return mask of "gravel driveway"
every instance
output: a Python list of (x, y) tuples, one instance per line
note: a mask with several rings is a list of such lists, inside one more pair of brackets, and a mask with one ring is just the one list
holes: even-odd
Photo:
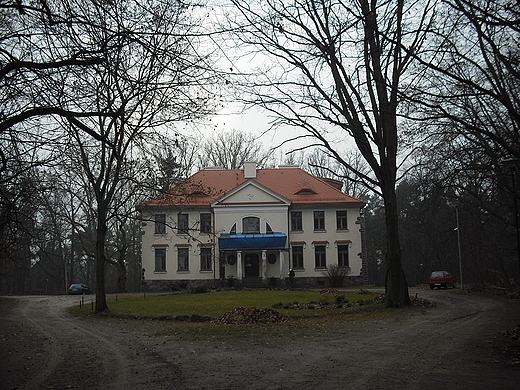
[(520, 302), (486, 295), (410, 289), (412, 294), (435, 301), (438, 307), (407, 315), (353, 322), (321, 324), (301, 330), (290, 331), (271, 337), (251, 335), (237, 340), (216, 338), (209, 341), (182, 340), (164, 331), (169, 323), (151, 321), (100, 319), (79, 320), (66, 313), (66, 308), (78, 302), (82, 298), (66, 296), (32, 296), (15, 298), (12, 307), (0, 318), (0, 389), (146, 389), (207, 390), (270, 389), (324, 390), (347, 389), (365, 390), (374, 389), (483, 389), (518, 390), (520, 382), (520, 342), (504, 336), (500, 333), (520, 324)]

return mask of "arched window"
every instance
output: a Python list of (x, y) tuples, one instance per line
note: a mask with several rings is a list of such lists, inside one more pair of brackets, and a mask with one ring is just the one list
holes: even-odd
[(260, 233), (260, 218), (256, 217), (245, 217), (247, 218), (243, 218), (242, 223), (243, 221), (243, 233), (245, 234), (249, 234)]

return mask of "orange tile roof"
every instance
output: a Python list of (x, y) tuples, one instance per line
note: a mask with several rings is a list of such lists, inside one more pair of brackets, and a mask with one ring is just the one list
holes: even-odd
[[(224, 195), (247, 180), (253, 180), (291, 201), (294, 204), (343, 203), (357, 204), (361, 208), (365, 202), (345, 194), (324, 180), (316, 177), (299, 168), (289, 167), (291, 168), (263, 169), (256, 169), (256, 179), (245, 179), (243, 170), (206, 169), (198, 172), (164, 194), (144, 203), (144, 206), (171, 206), (176, 205), (209, 206), (210, 203)], [(301, 190), (303, 194), (298, 194)]]

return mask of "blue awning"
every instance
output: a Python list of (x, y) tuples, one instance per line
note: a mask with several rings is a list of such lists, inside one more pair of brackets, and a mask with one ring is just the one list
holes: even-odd
[(218, 241), (220, 250), (240, 250), (263, 249), (285, 249), (287, 237), (284, 233), (274, 232), (276, 233), (256, 234), (221, 234)]

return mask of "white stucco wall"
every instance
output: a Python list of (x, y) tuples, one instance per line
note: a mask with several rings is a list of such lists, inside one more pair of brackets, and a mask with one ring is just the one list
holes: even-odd
[[(336, 241), (341, 241), (350, 240), (351, 242), (349, 249), (349, 263), (351, 270), (350, 276), (356, 276), (360, 275), (362, 264), (362, 259), (358, 254), (362, 252), (361, 243), (360, 225), (356, 223), (359, 213), (359, 208), (339, 208), (327, 209), (324, 207), (316, 206), (316, 208), (308, 209), (309, 208), (302, 209), (294, 208), (290, 211), (302, 211), (303, 232), (290, 232), (288, 238), (289, 246), (291, 242), (305, 242), (304, 249), (304, 269), (295, 269), (296, 277), (318, 277), (323, 276), (323, 269), (315, 269), (315, 253), (312, 243), (315, 241), (327, 241), (326, 254), (326, 259), (327, 265), (337, 263), (338, 259)], [(336, 210), (347, 210), (348, 230), (337, 230), (336, 219)], [(325, 231), (314, 231), (314, 211), (325, 211)], [(291, 260), (292, 265), (292, 255)]]
[[(168, 280), (185, 279), (189, 280), (218, 278), (218, 267), (210, 271), (200, 270), (200, 250), (202, 245), (211, 245), (214, 262), (218, 260), (218, 249), (215, 243), (216, 241), (214, 233), (199, 233), (200, 213), (209, 213), (211, 209), (207, 209), (183, 210), (181, 214), (188, 214), (188, 223), (190, 230), (190, 234), (178, 234), (176, 229), (177, 225), (177, 216), (180, 211), (174, 210), (158, 209), (151, 212), (143, 213), (142, 218), (144, 222), (142, 240), (142, 263), (145, 270), (145, 279), (150, 280)], [(162, 248), (166, 245), (166, 272), (155, 272), (155, 248), (159, 247)], [(180, 245), (189, 248), (189, 270), (178, 271), (178, 263), (177, 250)], [(166, 214), (167, 225), (165, 234), (155, 234), (155, 214)]]
[(217, 234), (224, 233), (229, 233), (233, 225), (236, 225), (236, 233), (243, 233), (242, 222), (243, 218), (250, 217), (255, 217), (260, 218), (260, 233), (266, 233), (266, 223), (269, 224), (274, 232), (288, 232), (288, 225), (287, 214), (288, 206), (278, 206), (250, 206), (228, 207), (219, 207), (214, 210), (215, 220), (215, 227)]
[[(360, 225), (356, 223), (359, 212), (358, 208), (347, 208), (348, 230), (336, 230), (336, 208), (328, 210), (322, 207), (289, 210), (286, 205), (268, 206), (242, 205), (238, 206), (217, 207), (212, 216), (212, 220), (216, 234), (198, 233), (201, 212), (208, 213), (210, 209), (183, 210), (182, 214), (188, 214), (190, 235), (178, 234), (176, 229), (178, 211), (156, 209), (151, 213), (143, 213), (142, 257), (145, 270), (145, 278), (149, 280), (190, 280), (219, 278), (218, 261), (218, 234), (227, 233), (236, 222), (238, 234), (242, 232), (241, 218), (253, 216), (260, 218), (261, 233), (265, 233), (265, 222), (269, 223), (273, 231), (287, 234), (287, 250), (282, 253), (278, 250), (270, 250), (265, 253), (266, 259), (272, 254), (276, 256), (276, 261), (273, 265), (266, 261), (265, 276), (278, 278), (286, 276), (292, 263), (290, 246), (291, 242), (304, 242), (304, 269), (296, 269), (296, 277), (323, 277), (323, 269), (315, 269), (313, 241), (327, 241), (326, 253), (327, 265), (337, 263), (337, 250), (336, 241), (350, 240), (349, 261), (352, 276), (360, 275), (362, 264), (360, 256), (361, 244)], [(200, 270), (200, 247), (209, 244), (213, 244), (212, 249), (214, 263), (212, 271)], [(180, 245), (189, 249), (189, 271), (177, 270), (177, 250)], [(158, 246), (166, 249), (166, 272), (155, 272), (155, 250)], [(290, 232), (290, 211), (302, 211), (303, 232)], [(167, 227), (165, 234), (155, 234), (155, 214), (166, 214)], [(314, 231), (314, 211), (325, 211), (325, 231)], [(226, 264), (226, 276), (238, 276), (237, 264)], [(254, 251), (260, 258), (260, 267), (262, 267), (262, 251)], [(248, 251), (243, 251), (242, 258), (244, 263)], [(279, 260), (283, 257), (282, 268)], [(259, 275), (263, 277), (262, 268)]]

